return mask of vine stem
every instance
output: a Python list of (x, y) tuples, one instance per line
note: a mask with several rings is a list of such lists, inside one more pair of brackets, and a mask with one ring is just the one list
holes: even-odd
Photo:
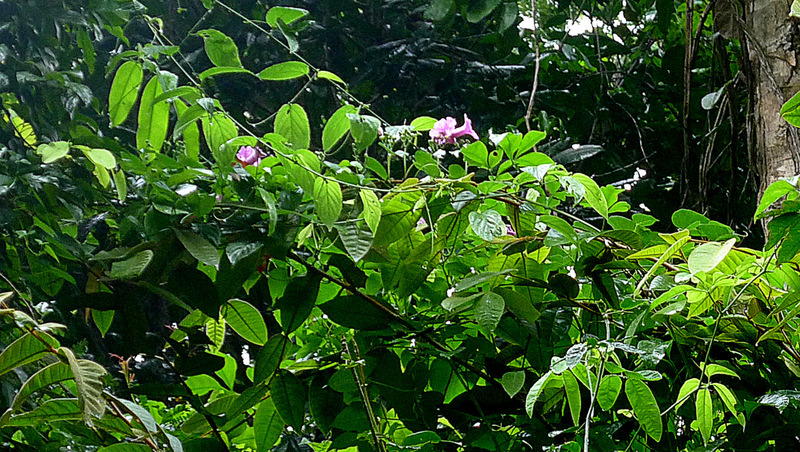
[(528, 133), (531, 131), (531, 125), (530, 120), (532, 112), (536, 93), (538, 89), (540, 68), (540, 46), (538, 38), (538, 24), (536, 18), (537, 11), (536, 0), (531, 0), (531, 13), (533, 24), (532, 36), (533, 38), (535, 50), (535, 58), (534, 77), (525, 117), (525, 122)]

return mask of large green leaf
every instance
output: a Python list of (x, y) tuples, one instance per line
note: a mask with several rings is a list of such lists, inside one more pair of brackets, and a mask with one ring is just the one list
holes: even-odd
[(166, 138), (169, 125), (169, 120), (170, 104), (166, 101), (155, 102), (156, 97), (162, 94), (163, 90), (158, 76), (153, 76), (146, 85), (142, 93), (139, 109), (138, 118), (138, 128), (136, 134), (136, 146), (140, 149), (148, 149), (156, 151), (160, 151)]
[(278, 299), (276, 305), (280, 312), (280, 324), (286, 334), (291, 333), (301, 326), (311, 313), (312, 310), (315, 305), (321, 281), (321, 276), (316, 273), (311, 273), (305, 276), (292, 279), (285, 291), (282, 297)]
[(392, 317), (384, 310), (374, 304), (367, 301), (359, 296), (351, 295), (335, 297), (335, 298), (321, 305), (320, 309), (334, 322), (346, 327), (364, 331), (379, 330), (389, 328)]
[(507, 230), (501, 215), (494, 210), (491, 209), (484, 212), (471, 212), (469, 215), (469, 221), (472, 228), (475, 233), (484, 240), (489, 241), (501, 236), (507, 234)]
[(104, 386), (103, 379), (107, 372), (100, 364), (84, 359), (76, 359), (72, 351), (66, 348), (61, 348), (60, 352), (66, 356), (76, 384), (79, 406), (83, 414), (83, 421), (91, 426), (93, 417), (102, 418), (105, 411), (105, 401), (103, 398), (103, 392)]
[(583, 174), (578, 173), (571, 176), (583, 186), (585, 199), (590, 206), (594, 209), (602, 216), (607, 219), (608, 217), (608, 211), (609, 207), (606, 199), (597, 183), (589, 177)]
[(525, 380), (525, 371), (513, 371), (511, 372), (507, 372), (503, 375), (501, 379), (501, 383), (504, 389), (509, 396), (513, 398), (519, 391), (523, 388)]
[(728, 410), (737, 420), (743, 428), (746, 426), (746, 422), (744, 414), (739, 412), (736, 407), (738, 401), (734, 393), (726, 386), (720, 383), (712, 383), (712, 385)]
[(692, 275), (702, 272), (708, 273), (715, 269), (726, 257), (735, 243), (737, 239), (731, 239), (723, 243), (711, 242), (703, 244), (695, 248), (688, 257), (688, 266)]
[(216, 247), (203, 237), (192, 232), (176, 229), (176, 235), (180, 241), (191, 255), (199, 261), (207, 265), (215, 267), (219, 266), (220, 255)]
[(789, 194), (797, 192), (797, 189), (792, 184), (785, 180), (779, 180), (769, 185), (769, 186), (764, 192), (759, 203), (754, 215), (756, 219), (762, 218), (765, 211), (781, 198)]
[(363, 150), (367, 148), (377, 139), (380, 126), (380, 120), (372, 116), (365, 115), (361, 115), (354, 113), (347, 113), (346, 115), (350, 121), (350, 130), (358, 150)]
[(70, 149), (69, 143), (64, 141), (58, 141), (39, 145), (36, 152), (41, 155), (43, 163), (48, 164), (56, 161), (62, 158), (68, 154)]
[(347, 115), (350, 114), (356, 113), (357, 109), (351, 105), (344, 105), (337, 110), (328, 120), (326, 123), (322, 133), (322, 143), (324, 151), (330, 151), (346, 134), (350, 129), (350, 121)]
[(605, 411), (610, 411), (617, 399), (622, 387), (622, 380), (619, 376), (613, 375), (606, 375), (600, 382), (597, 392), (597, 400), (599, 407)]
[(275, 132), (281, 136), (296, 149), (308, 149), (310, 145), (310, 127), (307, 114), (303, 107), (297, 104), (287, 104), (282, 106), (276, 114), (275, 121)]
[(420, 212), (414, 211), (413, 207), (418, 198), (414, 197), (395, 196), (389, 200), (385, 200), (381, 203), (382, 207), (381, 212), (381, 218), (375, 235), (374, 244), (378, 246), (387, 246), (399, 240), (404, 237), (413, 229), (420, 217)]
[(143, 70), (141, 64), (135, 61), (127, 61), (119, 67), (113, 80), (109, 95), (109, 105), (110, 125), (113, 127), (120, 125), (125, 121), (138, 97), (138, 93), (143, 79)]
[(60, 345), (56, 339), (47, 333), (39, 331), (31, 331), (18, 338), (6, 347), (0, 354), (0, 377), (15, 368), (32, 362), (42, 358), (43, 356), (56, 350)]
[(579, 383), (571, 370), (567, 370), (562, 375), (565, 390), (572, 420), (574, 425), (577, 426), (580, 424), (580, 417), (582, 406)]
[(374, 191), (366, 189), (360, 189), (360, 196), (363, 206), (363, 210), (360, 216), (364, 219), (372, 232), (376, 233), (379, 226), (382, 213), (380, 201)]
[(113, 263), (109, 275), (110, 277), (118, 279), (129, 279), (134, 278), (142, 274), (152, 260), (154, 255), (153, 251), (149, 250), (144, 250), (125, 260)]
[(319, 178), (314, 183), (313, 196), (318, 216), (323, 223), (331, 229), (337, 220), (338, 220), (342, 210), (342, 191), (340, 185), (334, 180)]
[(73, 379), (73, 374), (69, 365), (61, 362), (56, 362), (45, 367), (29, 377), (18, 391), (12, 403), (11, 410), (15, 412), (19, 410), (24, 402), (34, 393), (53, 384)]
[(232, 329), (243, 338), (248, 341), (258, 345), (263, 345), (267, 342), (268, 336), (267, 327), (261, 313), (253, 306), (245, 301), (234, 299), (229, 301), (221, 307), (221, 315)]
[(256, 357), (254, 368), (254, 373), (253, 382), (259, 383), (264, 381), (271, 377), (275, 371), (279, 368), (284, 356), (287, 352), (289, 345), (288, 339), (283, 334), (276, 334), (267, 341)]
[(278, 28), (278, 20), (282, 21), (287, 25), (308, 15), (308, 11), (304, 9), (289, 7), (277, 6), (270, 8), (266, 15), (266, 21), (271, 28)]
[(239, 57), (238, 48), (232, 39), (220, 31), (212, 29), (206, 29), (196, 33), (203, 38), (205, 51), (209, 59), (215, 66), (224, 67), (243, 67)]
[(267, 67), (258, 74), (258, 77), (263, 80), (269, 80), (273, 81), (288, 80), (305, 76), (309, 74), (309, 66), (305, 63), (298, 61), (289, 61), (280, 63)]
[(253, 426), (257, 452), (266, 452), (270, 450), (279, 439), (285, 425), (274, 405), (272, 399), (266, 399), (257, 406), (255, 415), (253, 421)]
[(353, 260), (353, 261), (358, 262), (365, 257), (370, 250), (373, 242), (373, 234), (364, 220), (348, 220), (345, 224), (338, 227), (339, 235), (346, 250)]
[[(784, 104), (780, 110), (780, 114), (782, 118), (795, 127), (800, 127), (800, 93), (797, 93)], [(796, 15), (795, 11), (797, 2), (794, 2), (792, 6), (792, 11), (793, 15)]]
[(46, 401), (32, 411), (10, 417), (6, 425), (10, 427), (35, 426), (40, 426), (44, 423), (58, 421), (78, 421), (82, 419), (83, 413), (76, 398), (54, 398)]
[(712, 432), (715, 415), (713, 408), (713, 404), (710, 392), (707, 388), (702, 388), (697, 392), (696, 407), (696, 421), (700, 432), (703, 438), (704, 443), (707, 444), (710, 438)]
[(552, 371), (548, 371), (539, 378), (530, 389), (526, 397), (525, 407), (528, 415), (530, 418), (533, 414), (534, 407), (542, 392), (545, 386), (554, 375)]
[(470, 0), (466, 12), (466, 18), (469, 22), (476, 23), (484, 18), (500, 5), (501, 0)]
[(305, 417), (305, 408), (307, 396), (307, 390), (301, 382), (298, 377), (289, 371), (281, 369), (274, 376), (270, 385), (270, 393), (276, 409), (285, 423), (293, 427), (298, 432), (303, 425)]
[(217, 111), (213, 115), (200, 117), (202, 123), (205, 140), (215, 159), (218, 164), (223, 167), (227, 167), (234, 161), (235, 155), (238, 149), (231, 149), (227, 150), (223, 149), (223, 145), (238, 135), (238, 129), (234, 122), (223, 112)]
[(652, 438), (656, 441), (660, 441), (663, 430), (663, 425), (659, 408), (651, 390), (643, 381), (636, 379), (628, 379), (625, 384), (625, 393), (643, 430)]
[(475, 319), (480, 328), (489, 333), (494, 332), (498, 325), (505, 309), (505, 302), (501, 296), (493, 292), (485, 292), (475, 303)]

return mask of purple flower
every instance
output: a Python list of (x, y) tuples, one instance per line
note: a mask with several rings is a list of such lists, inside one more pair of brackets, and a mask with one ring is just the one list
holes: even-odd
[(456, 119), (452, 117), (448, 117), (441, 119), (435, 123), (433, 129), (429, 132), (430, 138), (440, 145), (446, 143), (455, 144), (457, 139), (467, 134), (476, 140), (480, 139), (478, 135), (472, 127), (472, 121), (468, 118), (467, 114), (464, 114), (464, 124), (460, 127), (456, 127), (457, 123)]
[(512, 236), (516, 236), (517, 235), (516, 232), (511, 225), (506, 225), (506, 230), (508, 235)]
[(251, 165), (258, 166), (266, 155), (260, 148), (251, 146), (242, 146), (236, 155), (236, 160), (245, 167)]

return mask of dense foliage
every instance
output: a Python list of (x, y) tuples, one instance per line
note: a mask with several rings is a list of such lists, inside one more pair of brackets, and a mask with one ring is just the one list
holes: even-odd
[[(360, 77), (327, 52), (325, 33), (344, 25), (347, 13), (399, 27), (369, 8), (342, 13), (207, 0), (182, 4), (104, 0), (80, 7), (72, 1), (48, 8), (38, 1), (1, 3), (0, 56), (0, 144), (0, 304), (0, 445), (13, 450), (381, 450), (787, 450), (797, 446), (799, 351), (800, 211), (798, 180), (780, 181), (767, 190), (754, 218), (769, 221), (769, 241), (763, 251), (743, 247), (733, 228), (686, 209), (670, 212), (671, 226), (631, 209), (629, 192), (574, 171), (594, 149), (552, 147), (568, 133), (540, 115), (529, 132), (522, 121), (490, 131), (480, 109), (464, 112), (456, 102), (411, 109), (412, 102), (370, 99), (372, 74)], [(384, 2), (418, 16), (420, 27), (443, 22), (460, 29), (489, 28), (487, 49), (517, 34), (517, 3), (494, 1)], [(378, 33), (362, 24), (336, 36), (356, 42)], [(399, 62), (426, 65), (399, 52)], [(425, 90), (400, 78), (399, 88)], [(670, 34), (668, 20), (651, 31)], [(182, 21), (181, 14), (196, 14), (200, 21)], [(343, 44), (337, 52), (360, 52)], [(462, 74), (477, 84), (481, 75)]]

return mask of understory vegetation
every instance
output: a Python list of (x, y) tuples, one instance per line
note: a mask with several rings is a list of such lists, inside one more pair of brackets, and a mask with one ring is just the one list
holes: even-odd
[[(15, 40), (41, 40), (22, 56), (19, 48), (0, 43), (0, 448), (23, 451), (458, 451), (784, 451), (798, 448), (800, 355), (800, 189), (797, 178), (773, 183), (745, 214), (769, 230), (765, 247), (747, 247), (739, 220), (726, 223), (687, 209), (673, 209), (666, 218), (649, 214), (623, 184), (604, 182), (585, 161), (602, 150), (565, 142), (570, 119), (518, 115), (491, 129), (485, 111), (455, 109), (452, 103), (410, 114), (412, 102), (390, 110), (391, 123), (382, 114), (383, 99), (363, 99), (369, 88), (304, 57), (303, 36), (319, 32), (323, 19), (302, 8), (205, 0), (180, 7), (202, 12), (179, 41), (169, 35), (171, 16), (149, 2), (86, 1), (90, 15), (68, 1), (52, 34), (47, 11), (26, 11), (32, 28), (17, 25)], [(467, 23), (520, 33), (517, 3), (487, 1), (457, 2)], [(416, 11), (429, 21), (457, 20), (454, 2), (433, 0)], [(799, 100), (783, 108), (793, 123)]]

